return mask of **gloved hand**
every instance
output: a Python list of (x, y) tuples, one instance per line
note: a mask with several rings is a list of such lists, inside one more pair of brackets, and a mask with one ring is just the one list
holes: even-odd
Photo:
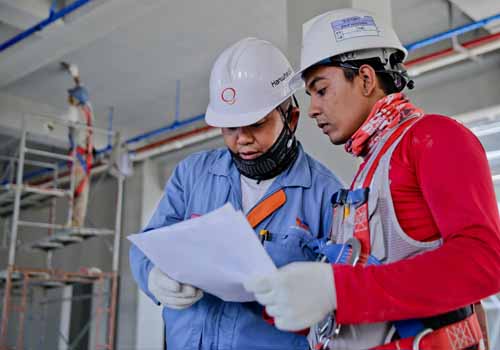
[(162, 305), (174, 309), (183, 309), (191, 306), (203, 297), (203, 291), (190, 285), (181, 283), (172, 279), (157, 268), (157, 267), (153, 267), (149, 274), (148, 281), (148, 289)]
[(243, 285), (247, 291), (254, 293), (257, 301), (266, 307), (266, 312), (273, 317), (277, 328), (288, 331), (298, 331), (309, 327), (321, 321), (325, 316), (336, 308), (336, 295), (332, 268), (330, 264), (317, 262), (293, 262), (266, 276), (261, 276), (248, 281)]

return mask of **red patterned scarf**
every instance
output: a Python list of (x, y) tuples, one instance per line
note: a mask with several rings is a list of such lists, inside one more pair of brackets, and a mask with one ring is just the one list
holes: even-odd
[(361, 126), (351, 137), (345, 144), (346, 151), (356, 156), (368, 156), (379, 141), (390, 129), (399, 124), (401, 120), (410, 117), (420, 117), (424, 115), (423, 110), (419, 109), (409, 102), (408, 98), (402, 93), (395, 93), (386, 96), (376, 102), (366, 120)]

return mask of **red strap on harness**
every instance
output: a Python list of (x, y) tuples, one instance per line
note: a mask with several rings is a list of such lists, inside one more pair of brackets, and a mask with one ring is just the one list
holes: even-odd
[(87, 182), (90, 178), (90, 174), (92, 166), (93, 160), (92, 153), (88, 153), (85, 148), (78, 146), (78, 147), (70, 152), (70, 156), (72, 157), (74, 153), (75, 152), (76, 152), (84, 157), (85, 161), (85, 167), (84, 167), (82, 163), (82, 167), (87, 168), (85, 170), (85, 176), (76, 186), (74, 192), (74, 198), (78, 197), (82, 192)]
[(463, 350), (480, 343), (483, 339), (479, 322), (475, 313), (463, 320), (430, 332), (420, 337), (420, 336), (401, 339), (393, 342), (372, 348), (372, 350), (414, 349), (437, 350)]
[(86, 184), (88, 180), (89, 176), (87, 175), (80, 181), (75, 189), (74, 194), (74, 198), (76, 198), (80, 196), (80, 195), (83, 191), (84, 187)]
[(85, 157), (86, 175), (77, 185), (74, 192), (74, 198), (77, 198), (82, 192), (85, 186), (89, 180), (93, 161), (92, 150), (93, 150), (92, 133), (92, 112), (89, 106), (84, 105), (86, 106), (82, 106), (82, 110), (86, 120), (86, 124), (88, 128), (86, 130), (86, 148), (80, 147), (81, 146), (76, 147), (76, 152), (80, 154)]
[[(354, 224), (354, 237), (360, 241), (361, 245), (361, 252), (358, 264), (364, 265), (366, 262), (371, 252), (369, 220), (368, 201), (356, 208)], [(397, 128), (390, 136), (382, 147), (368, 171), (367, 175), (361, 187), (366, 188), (370, 186), (372, 180), (376, 170), (382, 157), (387, 151), (401, 135), (406, 130), (418, 120), (417, 118), (411, 118), (400, 124)], [(356, 182), (356, 180), (362, 169), (360, 169), (356, 175), (351, 186), (351, 190)]]

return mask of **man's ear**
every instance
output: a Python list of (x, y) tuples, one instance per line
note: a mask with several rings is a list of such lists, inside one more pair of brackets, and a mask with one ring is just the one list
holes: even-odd
[(370, 97), (374, 92), (378, 86), (378, 82), (375, 70), (370, 65), (364, 64), (359, 69), (359, 77), (362, 81), (362, 94), (367, 97)]

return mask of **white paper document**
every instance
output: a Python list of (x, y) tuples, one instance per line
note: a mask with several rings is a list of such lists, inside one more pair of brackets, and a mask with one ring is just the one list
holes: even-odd
[(245, 302), (255, 300), (252, 294), (245, 291), (243, 284), (246, 280), (256, 275), (268, 274), (276, 270), (275, 265), (263, 247), (243, 214), (239, 211), (235, 211), (231, 204), (227, 204), (222, 207), (205, 215), (173, 225), (138, 234), (128, 236), (129, 240), (135, 245), (163, 272), (177, 281), (195, 286), (226, 301)]

